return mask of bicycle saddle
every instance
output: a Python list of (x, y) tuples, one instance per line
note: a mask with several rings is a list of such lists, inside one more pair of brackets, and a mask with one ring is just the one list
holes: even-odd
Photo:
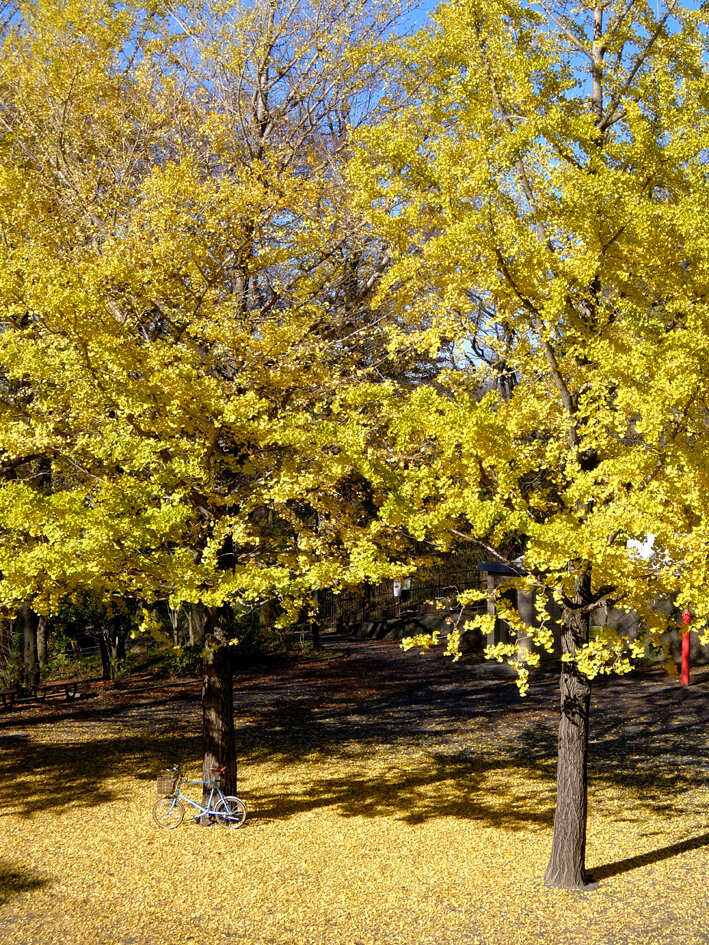
[(222, 773), (227, 770), (228, 765), (224, 765), (222, 766), (211, 766), (210, 765), (209, 770), (213, 772)]

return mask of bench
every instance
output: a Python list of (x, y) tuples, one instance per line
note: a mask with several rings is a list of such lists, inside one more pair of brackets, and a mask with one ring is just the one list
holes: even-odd
[(38, 701), (46, 701), (47, 696), (57, 694), (64, 692), (67, 700), (75, 699), (77, 697), (79, 682), (78, 680), (68, 680), (64, 681), (59, 681), (43, 684), (36, 686), (32, 689), (34, 696)]
[(12, 708), (14, 704), (17, 694), (17, 690), (13, 689), (9, 689), (7, 690), (0, 690), (0, 699), (4, 708)]
[(48, 696), (58, 695), (63, 692), (68, 701), (78, 698), (79, 692), (80, 680), (64, 680), (41, 684), (24, 689), (16, 689), (0, 690), (0, 698), (3, 708), (12, 709), (15, 705), (36, 701), (45, 702)]

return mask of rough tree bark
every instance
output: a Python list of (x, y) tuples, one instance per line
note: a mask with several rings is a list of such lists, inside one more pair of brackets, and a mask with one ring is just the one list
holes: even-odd
[(22, 614), (24, 634), (23, 657), (22, 686), (28, 688), (40, 683), (40, 669), (37, 657), (37, 626), (38, 618), (27, 601), (22, 605)]
[(37, 658), (40, 667), (46, 666), (48, 661), (48, 621), (46, 616), (39, 615), (37, 622), (36, 634), (37, 644)]
[(192, 603), (187, 605), (186, 609), (188, 622), (189, 642), (190, 646), (200, 645), (204, 642), (205, 632), (208, 616), (207, 608), (202, 603)]
[[(219, 777), (221, 790), (226, 795), (237, 795), (237, 764), (234, 729), (233, 674), (234, 670), (233, 649), (228, 643), (231, 630), (231, 618), (230, 607), (211, 608), (209, 612), (205, 641), (204, 672), (202, 694), (203, 726), (203, 779), (206, 783)], [(218, 776), (212, 769), (223, 767), (227, 769)], [(209, 795), (209, 789), (205, 788), (203, 799), (205, 805)], [(209, 824), (209, 817), (202, 817), (200, 823)]]
[(107, 618), (106, 624), (99, 629), (98, 640), (102, 666), (102, 679), (114, 682), (118, 679), (120, 671), (126, 664), (126, 638), (128, 630), (120, 616)]
[(120, 670), (126, 665), (126, 639), (124, 634), (119, 628), (113, 627), (110, 641), (110, 652), (111, 656), (110, 663), (110, 670), (111, 680), (115, 682), (118, 678)]
[(100, 655), (102, 666), (102, 680), (110, 680), (111, 676), (111, 664), (109, 650), (105, 632), (103, 628), (100, 628), (98, 634), (98, 642)]
[[(545, 874), (545, 885), (558, 888), (578, 888), (586, 885), (585, 858), (587, 812), (587, 759), (591, 682), (573, 663), (563, 662), (560, 681), (561, 699), (561, 710), (559, 726), (557, 771), (557, 798), (551, 855)], [(563, 611), (562, 642), (562, 654), (572, 654), (588, 640), (589, 615), (568, 608)], [(591, 598), (591, 580), (590, 569), (584, 569), (576, 580), (573, 604), (584, 607)]]

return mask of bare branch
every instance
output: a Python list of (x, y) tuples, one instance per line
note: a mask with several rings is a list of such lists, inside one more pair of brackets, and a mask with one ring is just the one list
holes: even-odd
[(639, 70), (645, 62), (655, 43), (664, 30), (664, 25), (677, 6), (679, 0), (673, 0), (644, 48), (638, 55), (631, 71), (621, 89), (614, 97), (607, 109), (605, 116), (598, 125), (601, 131), (607, 130), (623, 97), (627, 92)]
[(554, 24), (567, 38), (576, 49), (591, 60), (592, 55), (586, 44), (585, 44), (576, 36), (554, 15), (543, 0), (537, 0), (537, 5), (541, 7), (546, 15)]

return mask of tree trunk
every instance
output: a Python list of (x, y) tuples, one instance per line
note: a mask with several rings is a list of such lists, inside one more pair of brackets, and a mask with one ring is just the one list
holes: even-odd
[(28, 688), (40, 684), (40, 672), (37, 657), (37, 616), (28, 603), (24, 603), (22, 609), (24, 636), (22, 685)]
[[(228, 608), (215, 608), (209, 615), (209, 632), (205, 639), (204, 674), (202, 694), (203, 726), (203, 780), (207, 782), (219, 779), (222, 792), (226, 795), (237, 795), (237, 766), (234, 727), (233, 692), (233, 649), (227, 644), (230, 630)], [(226, 766), (226, 771), (219, 775), (211, 769)], [(206, 787), (203, 796), (203, 805), (207, 802), (210, 790)], [(209, 817), (201, 817), (200, 823), (209, 823)]]
[(167, 607), (168, 613), (172, 629), (173, 645), (176, 647), (180, 645), (179, 632), (179, 622), (181, 607), (173, 608), (169, 606)]
[(109, 640), (110, 650), (110, 679), (115, 683), (118, 679), (121, 671), (124, 667), (126, 662), (126, 657), (125, 638), (119, 629), (112, 629)]
[(207, 609), (202, 603), (193, 603), (187, 605), (187, 614), (190, 646), (201, 645), (204, 641), (206, 627), (208, 615)]
[(115, 637), (111, 637), (109, 640), (109, 655), (110, 675), (110, 679), (113, 684), (117, 681), (119, 673), (119, 664), (117, 656), (117, 647)]
[(103, 680), (111, 680), (111, 663), (109, 649), (104, 628), (100, 628), (98, 634), (98, 641), (102, 667), (102, 676)]
[[(551, 855), (545, 874), (545, 884), (551, 887), (572, 889), (586, 886), (585, 857), (587, 810), (587, 757), (591, 682), (574, 664), (563, 662), (560, 682), (561, 700), (558, 747), (557, 778), (557, 798)], [(568, 608), (563, 612), (562, 654), (572, 654), (588, 640), (588, 614), (576, 614)], [(574, 604), (582, 605), (590, 599), (590, 569), (577, 577)]]
[(47, 665), (48, 659), (48, 621), (46, 616), (38, 616), (36, 633), (37, 645), (37, 656), (40, 667)]

